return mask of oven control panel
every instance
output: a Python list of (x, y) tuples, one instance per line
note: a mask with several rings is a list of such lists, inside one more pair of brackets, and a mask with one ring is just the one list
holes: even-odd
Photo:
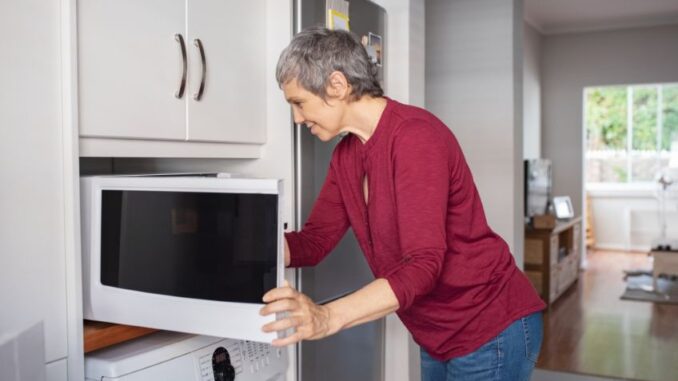
[[(284, 374), (279, 371), (286, 369), (287, 359), (285, 350), (263, 343), (239, 340), (230, 340), (226, 339), (200, 351), (198, 358), (198, 363), (201, 381), (227, 381), (284, 380)], [(278, 373), (280, 378), (275, 377)]]
[(175, 381), (285, 381), (288, 364), (288, 357), (286, 348), (276, 348), (264, 343), (161, 331), (150, 335), (88, 354), (85, 358), (86, 381), (145, 381), (152, 380)]

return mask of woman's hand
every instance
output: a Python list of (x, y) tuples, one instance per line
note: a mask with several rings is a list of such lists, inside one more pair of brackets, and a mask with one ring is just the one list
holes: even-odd
[(290, 328), (295, 328), (297, 332), (287, 337), (272, 341), (273, 346), (284, 346), (304, 340), (311, 340), (320, 339), (334, 334), (343, 329), (384, 317), (399, 308), (399, 302), (386, 279), (379, 278), (357, 291), (353, 293), (324, 305), (317, 305), (310, 298), (291, 287), (285, 281), (285, 286), (273, 289), (264, 295), (263, 301), (268, 304), (260, 310), (260, 315), (269, 315), (275, 313), (287, 313), (281, 319), (263, 326), (263, 332), (285, 331)]
[(272, 342), (272, 346), (286, 346), (304, 340), (314, 340), (323, 338), (335, 333), (339, 330), (332, 327), (331, 313), (328, 307), (316, 304), (308, 297), (290, 286), (286, 281), (285, 286), (273, 289), (264, 295), (263, 301), (268, 304), (260, 310), (260, 314), (265, 316), (274, 313), (287, 312), (286, 316), (281, 319), (263, 326), (263, 332), (284, 331), (292, 327), (297, 331), (293, 334), (280, 339), (276, 339)]

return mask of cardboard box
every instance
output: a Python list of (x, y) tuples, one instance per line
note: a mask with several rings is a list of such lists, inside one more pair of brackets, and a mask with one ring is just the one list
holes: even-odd
[(556, 225), (556, 217), (550, 214), (546, 214), (544, 215), (536, 215), (532, 217), (532, 224), (533, 228), (538, 229), (553, 229)]

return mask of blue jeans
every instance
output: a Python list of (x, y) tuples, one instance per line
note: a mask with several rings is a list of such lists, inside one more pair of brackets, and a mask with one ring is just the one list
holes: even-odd
[(542, 312), (537, 312), (517, 320), (497, 336), (486, 343), (472, 353), (445, 361), (440, 361), (431, 357), (425, 350), (421, 349), (421, 381), (528, 381), (538, 358), (543, 336)]

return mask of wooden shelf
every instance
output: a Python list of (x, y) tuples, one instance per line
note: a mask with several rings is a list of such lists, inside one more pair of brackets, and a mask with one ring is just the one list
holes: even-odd
[(84, 353), (90, 352), (139, 337), (158, 331), (155, 329), (122, 325), (85, 320), (83, 333), (84, 339)]
[(533, 229), (526, 225), (525, 238), (524, 268), (526, 275), (547, 305), (551, 304), (571, 286), (578, 279), (580, 257), (581, 227), (581, 216), (565, 221), (559, 221), (553, 229)]

